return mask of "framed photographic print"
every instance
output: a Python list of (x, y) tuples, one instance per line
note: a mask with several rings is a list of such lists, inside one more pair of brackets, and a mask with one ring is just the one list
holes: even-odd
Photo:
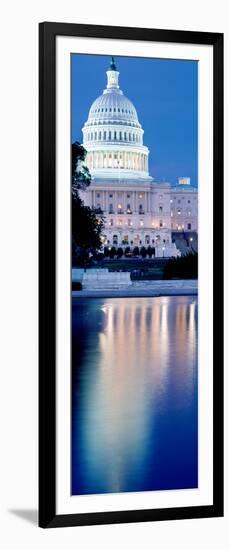
[(52, 23), (41, 23), (40, 28), (40, 135), (39, 158), (40, 230), (40, 289), (39, 510), (39, 524), (42, 528), (81, 525), (223, 516), (223, 34)]

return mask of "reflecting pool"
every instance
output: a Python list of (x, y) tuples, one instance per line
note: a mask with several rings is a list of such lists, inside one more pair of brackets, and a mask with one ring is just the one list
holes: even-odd
[(86, 494), (191, 488), (198, 487), (197, 403), (197, 297), (180, 296), (175, 297), (141, 298), (73, 298), (72, 313), (72, 494)]

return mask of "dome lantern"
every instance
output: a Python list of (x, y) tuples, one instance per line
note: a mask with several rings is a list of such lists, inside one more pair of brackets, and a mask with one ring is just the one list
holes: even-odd
[(113, 57), (112, 56), (109, 70), (107, 72), (107, 87), (105, 91), (104, 89), (104, 93), (108, 93), (110, 91), (117, 91), (118, 93), (122, 93), (119, 89), (118, 80), (119, 76), (119, 72), (117, 70), (115, 62)]

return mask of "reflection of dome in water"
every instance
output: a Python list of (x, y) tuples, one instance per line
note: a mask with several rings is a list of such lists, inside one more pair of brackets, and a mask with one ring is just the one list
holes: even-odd
[(103, 93), (93, 102), (89, 111), (88, 119), (83, 128), (83, 144), (88, 152), (87, 159), (87, 163), (90, 170), (94, 176), (98, 176), (99, 172), (104, 176), (107, 171), (106, 177), (115, 177), (114, 168), (117, 176), (117, 168), (122, 170), (122, 177), (132, 177), (149, 178), (148, 171), (148, 148), (143, 145), (143, 130), (139, 122), (137, 112), (133, 104), (123, 93), (120, 89), (118, 84), (119, 74), (116, 68), (113, 58), (107, 73), (107, 85)]

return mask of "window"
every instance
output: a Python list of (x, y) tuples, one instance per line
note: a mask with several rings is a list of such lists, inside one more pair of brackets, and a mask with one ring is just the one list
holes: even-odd
[(118, 239), (117, 235), (114, 235), (113, 238), (113, 242), (114, 246), (116, 244), (118, 244)]
[(179, 208), (177, 211), (178, 215), (182, 214), (181, 213), (181, 210)]
[(178, 200), (179, 205), (181, 201), (182, 200)]
[(100, 193), (97, 193), (97, 198), (100, 198)]
[(131, 141), (131, 133), (129, 133), (129, 141)]
[(118, 132), (114, 131), (114, 140), (118, 139), (117, 138), (117, 133)]
[(129, 204), (127, 204), (127, 213), (131, 213), (131, 205)]
[(111, 131), (109, 131), (109, 140), (111, 140)]
[(144, 221), (142, 220), (140, 220), (140, 226), (143, 226), (144, 225)]
[(191, 223), (188, 223), (187, 225), (187, 229), (190, 230), (191, 230)]
[(113, 213), (113, 204), (109, 204), (109, 212), (110, 214)]
[(101, 130), (99, 133), (99, 140), (101, 140)]
[(190, 200), (186, 201), (190, 204), (191, 201)]
[(163, 221), (161, 219), (159, 223), (160, 228), (164, 227), (163, 226)]
[(131, 220), (129, 218), (128, 220), (128, 226), (131, 226), (132, 224)]
[(122, 132), (120, 130), (119, 135), (119, 139), (121, 142), (122, 138)]
[(96, 207), (99, 211), (101, 208), (101, 204), (99, 203), (98, 202)]
[(113, 226), (113, 219), (110, 220), (110, 225)]
[(141, 203), (139, 206), (139, 213), (143, 213), (143, 206)]
[(103, 139), (106, 140), (106, 131), (104, 131), (103, 135)]
[(113, 198), (113, 194), (109, 194), (109, 198)]
[(130, 198), (130, 194), (127, 194), (127, 198)]
[(163, 211), (163, 206), (160, 205), (159, 208), (159, 212), (162, 213)]
[(126, 142), (127, 138), (127, 134), (128, 133), (124, 132), (124, 139)]

